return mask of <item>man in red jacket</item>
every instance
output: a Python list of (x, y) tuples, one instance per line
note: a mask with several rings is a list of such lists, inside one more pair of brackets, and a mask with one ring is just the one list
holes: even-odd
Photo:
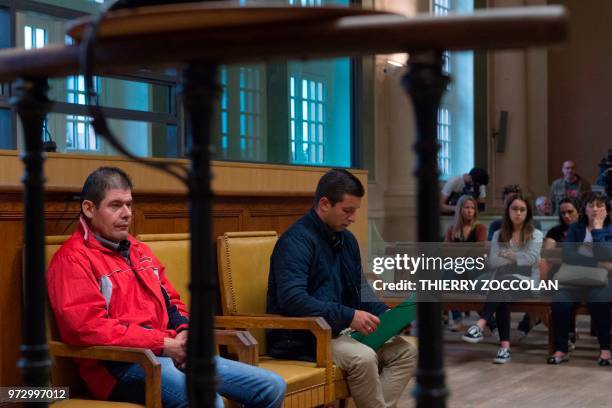
[[(148, 247), (128, 234), (132, 213), (132, 184), (127, 174), (118, 168), (101, 167), (89, 175), (82, 189), (80, 227), (64, 244), (54, 256), (49, 267), (48, 278), (49, 297), (63, 342), (80, 346), (107, 345), (146, 348), (154, 351), (162, 365), (162, 402), (165, 407), (187, 407), (185, 376), (180, 369), (185, 363), (189, 317), (187, 308), (165, 275), (163, 267)], [(280, 407), (286, 386), (281, 377), (269, 371), (230, 360), (216, 358), (219, 381), (219, 393), (250, 407)], [(144, 372), (138, 364), (84, 360), (79, 360), (80, 374), (94, 395), (99, 398), (144, 403)], [(217, 406), (223, 406), (221, 399), (217, 397)]]

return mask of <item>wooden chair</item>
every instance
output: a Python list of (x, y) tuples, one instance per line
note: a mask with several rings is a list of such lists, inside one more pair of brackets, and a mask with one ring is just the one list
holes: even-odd
[[(249, 329), (257, 339), (259, 346), (259, 366), (277, 372), (287, 381), (287, 394), (284, 406), (309, 406), (333, 403), (335, 400), (349, 398), (349, 390), (343, 374), (332, 362), (331, 347), (331, 329), (322, 317), (305, 317), (299, 318), (265, 314), (270, 257), (278, 236), (273, 230), (262, 232), (229, 232), (217, 238), (218, 270), (223, 315), (216, 318), (216, 327)], [(305, 330), (310, 330), (316, 338), (316, 362), (312, 363), (302, 361), (273, 359), (267, 355), (266, 341), (264, 330), (275, 328)]]
[[(151, 350), (138, 348), (107, 346), (77, 347), (61, 343), (59, 333), (52, 312), (48, 307), (47, 326), (47, 336), (49, 340), (49, 346), (53, 361), (51, 372), (51, 385), (56, 386), (67, 386), (70, 390), (70, 399), (54, 403), (53, 406), (71, 408), (95, 408), (100, 407), (133, 408), (142, 406), (137, 404), (94, 400), (78, 374), (78, 368), (73, 358), (84, 358), (137, 363), (142, 366), (145, 373), (145, 400), (147, 408), (162, 408), (161, 395), (161, 365)], [(247, 331), (226, 330), (216, 330), (215, 335), (217, 346), (226, 346), (237, 360), (252, 365), (257, 365), (257, 343), (254, 337)], [(47, 268), (53, 255), (69, 236), (46, 236), (45, 241), (45, 255)], [(230, 402), (226, 401), (226, 406), (233, 406)]]

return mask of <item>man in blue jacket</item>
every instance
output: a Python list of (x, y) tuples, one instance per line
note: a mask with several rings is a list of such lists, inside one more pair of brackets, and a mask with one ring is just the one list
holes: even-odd
[[(394, 407), (413, 374), (416, 358), (415, 347), (397, 335), (382, 346), (377, 352), (352, 338), (344, 330), (349, 328), (367, 335), (376, 329), (380, 321), (377, 317), (388, 310), (385, 304), (376, 300), (371, 289), (362, 277), (361, 261), (358, 244), (353, 234), (345, 228), (354, 222), (365, 191), (360, 181), (348, 171), (340, 169), (332, 169), (321, 178), (316, 190), (314, 207), (287, 230), (279, 239), (272, 254), (267, 297), (267, 312), (292, 316), (323, 316), (332, 328), (332, 350), (334, 363), (345, 371), (352, 396), (357, 407), (370, 408)], [(309, 360), (314, 360), (315, 350), (315, 339), (309, 332), (275, 330), (268, 333), (268, 351), (273, 357)]]

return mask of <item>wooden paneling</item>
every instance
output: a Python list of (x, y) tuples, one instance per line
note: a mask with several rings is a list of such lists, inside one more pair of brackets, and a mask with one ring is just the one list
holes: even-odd
[[(253, 200), (257, 202), (259, 197), (276, 197), (276, 199), (296, 197), (312, 197), (319, 179), (329, 168), (313, 167), (213, 161), (211, 165), (213, 193), (219, 197), (239, 197), (244, 203)], [(186, 193), (185, 186), (170, 176), (120, 157), (89, 155), (70, 155), (54, 153), (48, 153), (45, 167), (46, 187), (48, 191), (63, 193), (67, 200), (80, 193), (84, 180), (90, 172), (101, 166), (117, 166), (126, 171), (131, 177), (134, 183), (134, 191), (142, 197), (151, 197), (150, 202), (172, 204), (167, 198)], [(16, 151), (0, 150), (0, 196), (3, 191), (21, 191), (21, 179), (23, 172), (23, 166)], [(351, 230), (355, 235), (362, 249), (367, 248), (367, 202), (367, 170), (351, 170), (361, 181), (366, 189), (366, 193), (355, 224), (351, 226)], [(176, 223), (176, 228), (185, 228), (187, 225), (181, 217), (172, 222), (163, 216), (150, 224), (153, 233), (166, 231), (169, 225)], [(277, 224), (268, 224), (284, 227), (293, 219), (291, 215), (277, 214)], [(188, 160), (174, 159), (174, 163), (187, 166)], [(135, 214), (135, 229), (142, 219)], [(173, 210), (186, 211), (185, 207), (173, 207)], [(242, 212), (243, 219), (236, 222), (248, 222)], [(60, 205), (53, 210), (65, 211)], [(253, 219), (259, 225), (267, 225)], [(78, 205), (74, 210), (78, 212)]]

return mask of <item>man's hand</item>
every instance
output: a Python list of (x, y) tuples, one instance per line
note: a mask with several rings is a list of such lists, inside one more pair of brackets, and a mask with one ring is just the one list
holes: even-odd
[[(186, 354), (187, 350), (188, 330), (184, 330), (182, 331), (176, 335), (175, 339), (179, 340), (184, 341), (184, 347), (185, 352)], [(180, 370), (184, 371), (186, 368), (186, 358), (185, 361), (181, 364), (177, 364), (177, 366)]]
[(369, 334), (376, 330), (380, 322), (378, 317), (369, 313), (365, 311), (359, 310), (355, 310), (354, 317), (349, 327), (365, 335)]
[(188, 330), (184, 330), (182, 331), (176, 335), (175, 339), (179, 340), (184, 341), (185, 345), (185, 350), (188, 337)]
[(166, 337), (168, 338), (164, 338), (164, 343), (163, 356), (170, 357), (173, 361), (176, 366), (180, 366), (183, 365), (186, 359), (186, 343), (184, 339), (172, 338)]

